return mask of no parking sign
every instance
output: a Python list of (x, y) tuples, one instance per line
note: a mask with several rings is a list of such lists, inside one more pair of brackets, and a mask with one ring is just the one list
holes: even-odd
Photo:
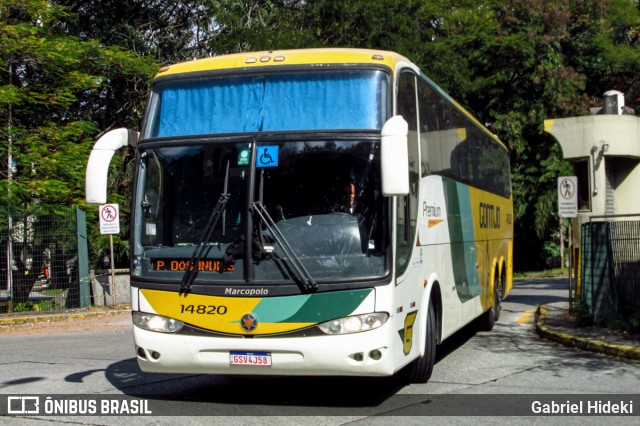
[(100, 233), (103, 234), (120, 234), (119, 217), (119, 208), (118, 204), (107, 204), (99, 206)]

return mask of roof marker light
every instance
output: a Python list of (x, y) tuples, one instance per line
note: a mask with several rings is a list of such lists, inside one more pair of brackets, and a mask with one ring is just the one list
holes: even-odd
[(250, 57), (245, 60), (245, 63), (256, 63), (257, 61), (258, 60), (254, 57)]
[(158, 73), (162, 73), (167, 71), (169, 70), (169, 66), (165, 66), (161, 67), (158, 71)]
[(380, 54), (374, 54), (373, 56), (372, 54), (372, 59), (375, 60), (384, 60), (384, 56)]
[(280, 62), (285, 61), (285, 56), (279, 55), (280, 56), (275, 56), (274, 58), (274, 62)]
[(272, 58), (269, 56), (263, 56), (260, 58), (260, 62), (267, 62)]

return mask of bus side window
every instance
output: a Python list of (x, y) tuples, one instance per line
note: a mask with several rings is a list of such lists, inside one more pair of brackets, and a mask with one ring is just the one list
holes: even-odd
[(396, 266), (399, 275), (405, 270), (411, 256), (416, 229), (416, 219), (418, 204), (419, 157), (418, 122), (418, 113), (416, 87), (416, 78), (414, 74), (407, 72), (400, 74), (398, 86), (397, 103), (397, 114), (402, 115), (409, 125), (409, 136), (408, 134), (410, 192), (408, 196), (398, 197), (397, 216), (397, 251)]
[(162, 182), (164, 178), (163, 173), (163, 169), (160, 165), (160, 160), (153, 154), (146, 157), (143, 166), (149, 170), (146, 174), (146, 179), (144, 182), (144, 195), (140, 204), (142, 214), (143, 228), (143, 233), (141, 238), (143, 245), (161, 245), (165, 243), (164, 238), (164, 202)]

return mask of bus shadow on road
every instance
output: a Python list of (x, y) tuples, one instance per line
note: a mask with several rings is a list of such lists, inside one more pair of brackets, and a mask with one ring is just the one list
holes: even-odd
[(437, 347), (436, 356), (436, 369), (438, 363), (452, 353), (465, 344), (478, 333), (478, 320), (475, 320), (450, 336)]
[[(353, 410), (359, 408), (381, 408), (395, 405), (393, 396), (409, 384), (402, 372), (392, 377), (361, 378), (357, 377), (324, 377), (308, 376), (300, 377), (278, 376), (240, 376), (143, 373), (139, 368), (134, 357), (111, 364), (105, 372), (106, 377), (112, 385), (125, 395), (161, 401), (173, 404), (179, 402), (181, 411), (187, 406), (193, 408), (193, 403), (206, 404), (209, 410), (211, 404), (221, 409), (227, 415), (247, 414), (234, 411), (239, 407), (243, 407), (254, 416), (262, 410), (275, 410), (268, 415), (273, 415), (284, 406), (289, 415), (309, 415), (304, 409), (310, 407), (329, 407), (332, 413), (323, 412), (322, 415), (351, 415), (356, 414)], [(477, 332), (477, 325), (473, 322), (444, 341), (438, 348), (436, 355), (436, 364), (469, 341)]]
[[(424, 395), (398, 393), (408, 385), (405, 374), (400, 373), (392, 377), (365, 378), (343, 377), (318, 377), (244, 376), (202, 375), (142, 373), (134, 357), (111, 364), (105, 372), (106, 378), (114, 387), (127, 396), (152, 400), (172, 415), (191, 415), (195, 413), (234, 416), (278, 415), (367, 416), (392, 412), (410, 404), (423, 404)], [(477, 334), (477, 324), (473, 322), (444, 341), (437, 349), (436, 364), (465, 344)]]
[[(377, 407), (408, 384), (401, 376), (373, 378), (327, 377), (240, 376), (170, 374), (144, 373), (140, 370), (135, 359), (128, 359), (110, 365), (105, 372), (106, 377), (113, 386), (126, 395), (154, 400), (209, 403), (240, 406), (303, 407)], [(234, 412), (228, 415), (239, 414)]]

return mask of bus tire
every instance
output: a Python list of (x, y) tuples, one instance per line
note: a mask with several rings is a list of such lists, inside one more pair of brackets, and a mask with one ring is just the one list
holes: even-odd
[(494, 327), (500, 316), (501, 310), (501, 282), (496, 279), (494, 285), (494, 292), (493, 303), (490, 309), (483, 314), (480, 319), (479, 324), (479, 331), (491, 331)]
[(437, 321), (432, 299), (430, 298), (427, 315), (426, 329), (425, 348), (424, 355), (416, 359), (409, 366), (408, 377), (409, 383), (426, 383), (431, 376), (435, 362), (437, 341)]

